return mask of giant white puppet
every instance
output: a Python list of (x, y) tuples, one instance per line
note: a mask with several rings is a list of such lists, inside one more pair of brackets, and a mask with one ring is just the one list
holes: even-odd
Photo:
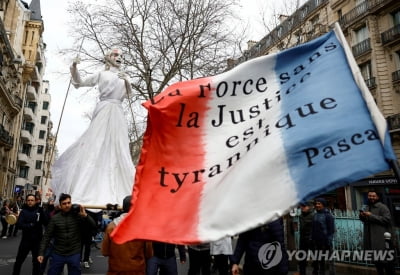
[(52, 168), (52, 186), (54, 194), (58, 197), (62, 193), (69, 193), (76, 203), (87, 205), (96, 205), (117, 204), (121, 202), (124, 197), (132, 193), (132, 189), (135, 170), (130, 154), (127, 122), (123, 112), (122, 102), (132, 91), (126, 76), (120, 69), (122, 58), (120, 49), (114, 49), (106, 54), (105, 59), (106, 63), (105, 70), (81, 79), (77, 66), (79, 59), (74, 60), (70, 68), (72, 78), (71, 82), (75, 88), (98, 86), (99, 94), (99, 100), (93, 113), (91, 122), (88, 128), (78, 140), (74, 143), (57, 159)]

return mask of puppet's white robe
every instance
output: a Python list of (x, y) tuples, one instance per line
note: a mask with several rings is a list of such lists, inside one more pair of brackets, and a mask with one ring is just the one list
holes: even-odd
[(75, 87), (93, 86), (98, 85), (100, 96), (88, 128), (79, 139), (66, 150), (55, 162), (52, 168), (52, 188), (58, 202), (60, 193), (69, 193), (72, 197), (72, 202), (87, 205), (121, 204), (125, 196), (132, 195), (132, 191), (135, 169), (130, 155), (127, 122), (121, 104), (127, 94), (124, 80), (118, 77), (118, 71), (114, 68), (101, 72), (82, 80), (76, 68), (71, 67), (72, 81)]

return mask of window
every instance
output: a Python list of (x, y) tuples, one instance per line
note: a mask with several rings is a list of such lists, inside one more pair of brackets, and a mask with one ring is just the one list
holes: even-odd
[(32, 122), (25, 122), (25, 125), (24, 130), (30, 131), (28, 132), (31, 134), (33, 133), (34, 125)]
[(42, 130), (39, 132), (39, 137), (40, 139), (44, 139), (45, 137), (46, 131)]
[(337, 13), (339, 20), (342, 18), (343, 14), (341, 9), (340, 8), (337, 12)]
[(369, 38), (369, 34), (368, 30), (366, 26), (364, 26), (354, 31), (354, 44), (352, 45), (355, 45)]
[(43, 103), (43, 110), (48, 110), (49, 106), (49, 102), (45, 101)]
[(301, 11), (301, 18), (305, 18), (308, 14), (309, 10), (309, 8), (306, 4)]
[(356, 6), (363, 4), (365, 1), (366, 0), (356, 0)]
[(19, 177), (24, 178), (28, 178), (29, 171), (29, 167), (27, 166), (21, 166), (20, 169), (19, 173)]
[(22, 151), (20, 151), (28, 156), (30, 156), (30, 154), (32, 146), (31, 144), (23, 144), (22, 147)]
[(394, 58), (395, 66), (396, 70), (400, 70), (400, 49), (398, 52), (397, 50), (394, 54)]
[(400, 10), (397, 11), (393, 13), (392, 12), (393, 24), (394, 26), (399, 25), (400, 25)]
[(277, 35), (280, 39), (283, 33), (283, 27), (281, 26), (280, 25), (277, 29)]
[(371, 64), (370, 62), (365, 62), (367, 63), (360, 64), (359, 67), (362, 75), (364, 79), (364, 80), (368, 80), (371, 79), (372, 75)]
[(25, 37), (24, 41), (26, 42), (24, 42), (26, 46), (27, 42), (28, 36), (28, 31), (25, 31)]
[(32, 101), (28, 102), (27, 106), (32, 109), (33, 113), (35, 113), (36, 108), (37, 104), (34, 102), (30, 102)]
[(47, 120), (47, 116), (41, 116), (41, 124), (46, 124)]
[(314, 17), (310, 19), (311, 24), (314, 26), (320, 22), (319, 15), (318, 15), (314, 16)]
[(44, 148), (44, 146), (42, 145), (38, 145), (37, 152), (37, 154), (43, 154)]
[(34, 185), (40, 185), (40, 181), (41, 177), (39, 176), (35, 176), (34, 179)]
[(38, 160), (36, 160), (36, 163), (35, 168), (37, 169), (41, 169), (42, 167), (42, 161)]

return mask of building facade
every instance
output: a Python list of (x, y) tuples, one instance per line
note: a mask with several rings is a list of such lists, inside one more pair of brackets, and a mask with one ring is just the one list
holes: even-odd
[[(228, 66), (232, 67), (251, 58), (272, 53), (307, 42), (331, 30), (337, 21), (340, 25), (368, 87), (382, 113), (387, 120), (394, 150), (399, 158), (400, 154), (400, 1), (394, 0), (310, 0), (305, 3), (291, 15), (282, 17), (281, 23), (259, 41), (249, 43), (249, 48), (238, 60), (228, 60)], [(389, 205), (394, 216), (400, 217), (400, 184), (392, 171), (387, 171), (326, 194), (332, 208), (347, 209), (357, 209), (366, 203), (366, 193), (371, 188), (376, 189), (381, 195), (384, 202)], [(400, 219), (396, 225), (400, 226)]]
[(1, 31), (1, 43), (4, 62), (2, 68), (3, 77), (0, 76), (0, 108), (2, 119), (0, 126), (0, 136), (4, 136), (4, 140), (9, 142), (0, 142), (0, 160), (4, 158), (4, 162), (0, 161), (0, 195), (4, 198), (9, 198), (30, 193), (40, 192), (46, 174), (45, 169), (46, 148), (48, 147), (48, 141), (51, 137), (50, 105), (51, 99), (49, 92), (49, 83), (43, 80), (46, 63), (44, 53), (46, 46), (42, 39), (44, 25), (41, 17), (40, 0), (32, 0), (30, 5), (20, 0), (0, 1)]

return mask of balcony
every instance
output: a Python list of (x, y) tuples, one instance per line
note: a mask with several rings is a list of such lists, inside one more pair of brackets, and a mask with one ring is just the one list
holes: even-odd
[(31, 133), (27, 130), (23, 130), (25, 129), (21, 130), (21, 138), (24, 142), (28, 143), (32, 142), (33, 137), (32, 137)]
[(400, 132), (400, 114), (396, 114), (394, 115), (389, 116), (386, 118), (388, 125), (389, 133)]
[(373, 89), (376, 88), (376, 79), (375, 77), (371, 77), (371, 78), (365, 80), (365, 82), (367, 86), (369, 89)]
[(20, 152), (18, 154), (18, 160), (22, 165), (26, 165), (30, 163), (30, 159), (27, 155), (27, 154)]
[(37, 101), (37, 97), (36, 88), (34, 86), (30, 85), (28, 85), (26, 95), (27, 93), (27, 99), (31, 101)]
[(400, 24), (398, 24), (390, 29), (382, 33), (381, 34), (382, 45), (388, 45), (392, 43), (400, 40)]
[(8, 131), (5, 130), (3, 125), (0, 124), (0, 145), (4, 146), (8, 150), (12, 148), (14, 144), (14, 138), (10, 135)]
[(357, 57), (371, 51), (371, 47), (370, 38), (364, 40), (352, 47), (352, 52), (355, 58), (356, 57)]
[(32, 121), (34, 118), (35, 117), (33, 111), (30, 107), (24, 107), (24, 116), (28, 121)]
[(340, 18), (339, 22), (341, 26), (345, 26), (351, 23), (356, 20), (360, 17), (366, 14), (368, 10), (368, 2), (366, 1), (359, 5), (358, 5)]
[(22, 108), (23, 102), (21, 98), (17, 95), (14, 95), (14, 101), (16, 105), (20, 108)]
[(398, 70), (392, 73), (392, 81), (395, 82), (400, 82), (400, 70)]
[(372, 13), (375, 13), (384, 8), (386, 4), (391, 4), (392, 0), (365, 0), (364, 2), (359, 5), (358, 5), (340, 18), (339, 22), (343, 29), (351, 24), (355, 22), (359, 22), (359, 21), (362, 17)]
[(16, 177), (15, 180), (15, 185), (25, 186), (28, 182), (28, 179), (26, 178)]

